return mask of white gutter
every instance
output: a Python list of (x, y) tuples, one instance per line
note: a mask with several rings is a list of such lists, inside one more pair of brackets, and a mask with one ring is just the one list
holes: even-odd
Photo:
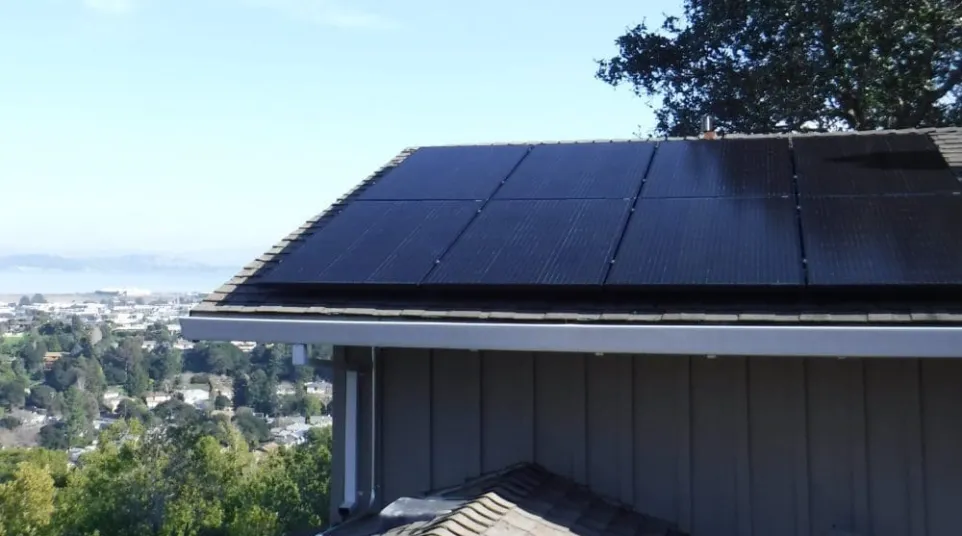
[(377, 347), (436, 348), (451, 349), (695, 355), (869, 357), (962, 357), (962, 327), (896, 326), (714, 325), (614, 324), (538, 324), (469, 322), (385, 321), (346, 319), (290, 319), (231, 316), (227, 317), (186, 317), (181, 319), (182, 336), (189, 340), (243, 340), (297, 344), (326, 344)]

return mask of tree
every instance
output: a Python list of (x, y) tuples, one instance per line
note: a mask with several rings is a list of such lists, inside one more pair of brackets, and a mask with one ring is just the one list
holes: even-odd
[(174, 398), (155, 406), (153, 413), (161, 421), (176, 425), (184, 425), (199, 415), (199, 410), (181, 400)]
[(13, 430), (20, 427), (22, 425), (22, 421), (19, 419), (10, 415), (0, 418), (0, 427), (2, 427), (9, 430)]
[(71, 315), (70, 320), (71, 332), (77, 337), (83, 336), (86, 330), (86, 326), (83, 320), (80, 316), (76, 315)]
[(165, 324), (161, 322), (155, 322), (147, 327), (145, 334), (145, 339), (149, 341), (154, 341), (160, 344), (173, 342), (174, 338)]
[(317, 416), (322, 415), (324, 407), (323, 403), (319, 397), (305, 394), (303, 399), (302, 410), (305, 417)]
[(249, 369), (249, 356), (231, 343), (219, 342), (204, 342), (196, 344), (192, 349), (185, 352), (183, 357), (184, 369), (191, 372), (201, 372), (217, 374), (235, 374), (245, 372)]
[(65, 422), (58, 422), (45, 425), (40, 429), (38, 437), (38, 442), (41, 447), (51, 450), (67, 450), (70, 446), (70, 440), (67, 432), (67, 428)]
[(232, 401), (235, 409), (236, 408), (249, 405), (249, 379), (246, 374), (242, 374), (235, 377), (233, 381), (233, 392)]
[(79, 378), (82, 376), (83, 370), (77, 359), (69, 356), (64, 356), (53, 363), (50, 369), (45, 374), (45, 383), (60, 392), (64, 392), (70, 387), (76, 384)]
[(147, 393), (150, 388), (150, 378), (143, 360), (138, 360), (129, 364), (126, 381), (124, 385), (128, 395), (135, 397), (140, 397)]
[(98, 360), (93, 358), (85, 358), (81, 357), (78, 360), (83, 371), (84, 387), (87, 392), (91, 394), (98, 404), (102, 399), (103, 395), (107, 388), (107, 383), (105, 374)]
[(21, 464), (27, 462), (35, 466), (47, 469), (58, 486), (63, 486), (68, 470), (68, 458), (66, 452), (33, 447), (34, 448), (11, 448), (0, 450), (0, 483), (12, 480)]
[(962, 4), (954, 0), (838, 0), (739, 2), (721, 0), (685, 0), (683, 20), (670, 16), (654, 31), (642, 22), (617, 39), (619, 55), (599, 62), (598, 79), (613, 85), (630, 84), (638, 95), (662, 98), (656, 112), (658, 133), (670, 135), (697, 135), (702, 114), (713, 114), (720, 130), (747, 133), (798, 130), (810, 125), (819, 130), (895, 128), (950, 125), (962, 123)]
[[(198, 411), (189, 421), (146, 433), (137, 423), (119, 421), (102, 433), (96, 449), (84, 455), (83, 462), (69, 472), (69, 477), (56, 495), (56, 509), (45, 518), (52, 519), (49, 534), (138, 536), (147, 534), (212, 535), (234, 536), (314, 533), (326, 522), (329, 494), (331, 440), (329, 431), (312, 432), (303, 445), (270, 453), (258, 461), (251, 454), (242, 433), (222, 416), (208, 418)], [(249, 410), (241, 410), (241, 420), (255, 419)], [(5, 460), (0, 452), (0, 471)]]
[(43, 339), (35, 335), (31, 334), (26, 336), (19, 349), (18, 356), (23, 362), (27, 370), (31, 372), (41, 371), (43, 364), (43, 358), (48, 350), (46, 344)]
[(21, 463), (11, 481), (0, 484), (0, 535), (8, 536), (36, 536), (43, 533), (49, 524), (54, 511), (54, 481), (47, 469), (28, 463)]
[(162, 382), (173, 377), (181, 372), (182, 366), (181, 351), (175, 348), (166, 343), (156, 345), (155, 349), (148, 354), (148, 369), (149, 377), (156, 382)]
[(75, 386), (71, 386), (64, 394), (63, 421), (64, 429), (69, 446), (80, 446), (90, 442), (92, 431), (92, 419), (90, 407), (90, 401), (86, 394)]
[(54, 389), (49, 386), (40, 384), (42, 385), (36, 385), (30, 389), (30, 393), (26, 400), (27, 405), (32, 407), (44, 409), (50, 412), (56, 412), (60, 410), (60, 402), (58, 394)]
[[(269, 376), (262, 370), (257, 370), (250, 376), (247, 397), (247, 401), (254, 410), (265, 414), (272, 415), (277, 411), (278, 403), (276, 378)], [(240, 403), (235, 400), (235, 404)]]
[(139, 421), (145, 425), (149, 426), (153, 424), (155, 420), (154, 416), (143, 402), (127, 398), (120, 400), (115, 413), (127, 420), (135, 419)]
[(38, 294), (34, 294), (30, 299), (31, 304), (44, 304), (48, 303), (45, 297), (41, 294), (37, 293)]
[(255, 446), (270, 440), (270, 430), (266, 421), (262, 418), (255, 416), (249, 408), (238, 408), (232, 420), (244, 437), (250, 444)]
[(219, 394), (215, 397), (214, 404), (215, 409), (219, 410), (223, 410), (231, 407), (231, 399), (226, 396), (222, 394)]
[(22, 307), (25, 306), (30, 305), (32, 304), (29, 296), (23, 295), (19, 300), (18, 305)]
[(25, 404), (27, 383), (25, 379), (21, 377), (11, 377), (11, 378), (0, 380), (0, 404), (12, 408), (22, 408)]

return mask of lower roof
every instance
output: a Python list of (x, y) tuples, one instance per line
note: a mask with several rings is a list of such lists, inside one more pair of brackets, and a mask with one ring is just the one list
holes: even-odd
[(568, 479), (555, 475), (537, 465), (524, 464), (468, 482), (462, 486), (418, 498), (401, 498), (377, 514), (368, 516), (334, 527), (325, 533), (332, 536), (419, 536), (437, 535), (450, 536), (558, 536), (576, 534), (593, 534), (600, 536), (685, 536), (672, 523), (639, 513), (624, 505), (599, 496)]

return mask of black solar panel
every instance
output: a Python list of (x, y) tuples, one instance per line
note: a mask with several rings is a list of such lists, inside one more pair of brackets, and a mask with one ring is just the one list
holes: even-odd
[(601, 284), (630, 208), (629, 200), (491, 200), (424, 282), (442, 284), (573, 285), (596, 285)]
[(643, 198), (702, 197), (774, 197), (792, 194), (792, 167), (788, 140), (779, 138), (751, 140), (739, 139), (715, 141), (670, 141), (660, 143), (642, 192)]
[(791, 198), (718, 198), (639, 199), (635, 213), (631, 217), (606, 285), (745, 285), (752, 286), (775, 285), (802, 285), (804, 280), (795, 206)]
[(634, 197), (638, 191), (655, 147), (654, 143), (636, 142), (609, 142), (605, 143), (571, 143), (536, 145), (496, 194), (495, 199), (578, 199), (599, 198), (618, 199)]
[(808, 262), (809, 283), (815, 285), (916, 285), (962, 284), (962, 197), (957, 196), (932, 195), (928, 196), (892, 196), (807, 198), (801, 200), (802, 229)]
[(883, 135), (797, 137), (793, 140), (800, 195), (805, 196), (844, 195), (875, 195), (960, 192), (960, 185), (933, 141), (928, 136), (920, 134), (893, 134)]
[(282, 259), (277, 267), (265, 275), (264, 282), (273, 283), (341, 284), (351, 283), (404, 284), (416, 284), (425, 276), (440, 256), (477, 212), (480, 203), (472, 201), (355, 201), (347, 206), (324, 226), (306, 239), (305, 243)]
[(360, 200), (486, 200), (525, 155), (530, 147), (526, 145), (426, 147), (416, 151), (359, 195)]

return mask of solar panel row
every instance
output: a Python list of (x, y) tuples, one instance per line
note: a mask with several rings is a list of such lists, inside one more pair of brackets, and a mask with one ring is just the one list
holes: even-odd
[(492, 200), (452, 247), (425, 282), (429, 283), (452, 284), (551, 285), (600, 285), (603, 281), (630, 209), (630, 201), (621, 199), (599, 199), (589, 200), (566, 199), (562, 200)]
[(847, 196), (957, 193), (961, 191), (959, 182), (954, 176), (934, 142), (928, 136), (920, 134), (879, 134), (855, 136), (812, 136), (795, 138), (793, 142), (798, 176), (799, 192), (801, 196)]
[(477, 212), (480, 203), (473, 201), (354, 201), (346, 206), (321, 229), (307, 238), (300, 247), (281, 259), (275, 268), (265, 276), (265, 281), (278, 283), (327, 284), (371, 283), (378, 284), (418, 284), (429, 271), (446, 248)]
[(642, 192), (642, 197), (649, 198), (693, 197), (758, 197), (787, 196), (792, 194), (792, 169), (788, 140), (777, 138), (751, 140), (744, 139), (721, 142), (713, 141), (682, 141), (661, 143)]
[(786, 138), (697, 141), (637, 142), (424, 148), (417, 151), (369, 187), (263, 278), (274, 283), (447, 285), (794, 286), (811, 285), (910, 284), (962, 283), (962, 247), (962, 214), (959, 184), (931, 140), (922, 135), (795, 137), (792, 151)]
[(690, 198), (686, 199), (641, 199), (625, 233), (620, 251), (606, 283), (615, 285), (800, 285), (804, 282), (794, 201), (787, 198)]

